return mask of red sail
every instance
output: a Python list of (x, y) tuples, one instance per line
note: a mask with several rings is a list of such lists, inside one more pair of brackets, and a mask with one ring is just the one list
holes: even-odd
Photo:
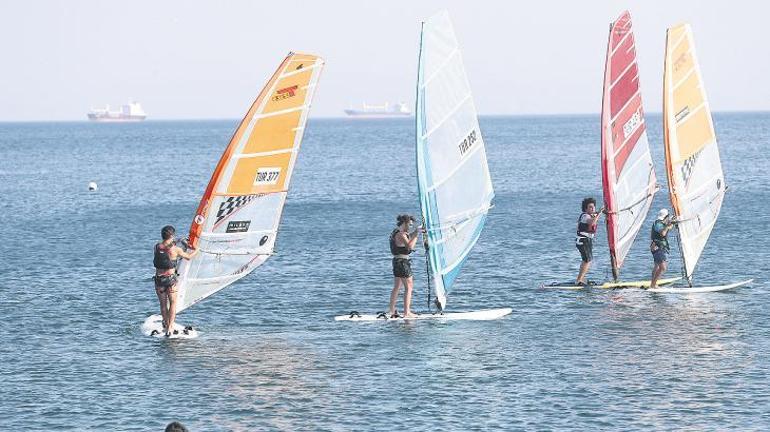
[(607, 232), (614, 279), (618, 279), (618, 272), (648, 212), (657, 185), (647, 139), (640, 87), (635, 45), (630, 13), (626, 10), (610, 27), (605, 67), (602, 114), (602, 148), (601, 152), (604, 204), (607, 211)]

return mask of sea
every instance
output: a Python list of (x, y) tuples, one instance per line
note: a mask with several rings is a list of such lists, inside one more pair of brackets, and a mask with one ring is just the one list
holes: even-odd
[[(770, 301), (767, 286), (770, 232), (770, 113), (716, 113), (714, 118), (728, 190), (720, 216), (695, 273), (696, 285), (723, 284), (755, 277), (753, 285), (720, 293), (673, 295), (630, 289), (569, 291), (541, 290), (542, 283), (574, 278), (581, 260), (573, 239), (582, 198), (593, 195), (601, 203), (599, 115), (486, 117), (480, 118), (496, 197), (485, 228), (448, 299), (449, 312), (510, 307), (513, 314), (495, 321), (335, 322), (334, 315), (385, 310), (392, 285), (388, 239), (398, 213), (419, 214), (415, 172), (414, 125), (412, 120), (311, 119), (308, 124), (279, 231), (275, 256), (247, 277), (179, 315), (178, 322), (198, 328), (198, 339), (172, 340), (143, 336), (141, 323), (159, 309), (152, 281), (152, 251), (162, 226), (172, 224), (184, 235), (212, 172), (238, 121), (149, 121), (134, 124), (54, 123), (0, 123), (0, 431), (161, 431), (170, 421), (179, 421), (191, 431), (574, 430), (723, 430), (770, 431)], [(647, 236), (656, 210), (669, 206), (664, 169), (660, 115), (652, 113), (646, 123), (661, 190), (621, 273), (626, 280), (649, 279), (652, 263)], [(600, 223), (589, 279), (604, 280), (610, 277), (606, 232)], [(424, 254), (415, 255), (415, 310), (428, 312)], [(678, 275), (681, 264), (675, 247), (668, 275)]]

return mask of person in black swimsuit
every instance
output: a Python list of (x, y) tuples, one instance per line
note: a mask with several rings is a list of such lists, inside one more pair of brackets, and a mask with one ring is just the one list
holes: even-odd
[(175, 228), (169, 225), (162, 228), (161, 232), (162, 242), (157, 243), (154, 248), (154, 256), (153, 263), (156, 270), (154, 278), (156, 294), (159, 300), (164, 329), (169, 336), (173, 329), (176, 311), (176, 299), (177, 295), (176, 284), (177, 282), (176, 271), (177, 262), (180, 257), (188, 260), (195, 256), (199, 251), (195, 250), (191, 253), (187, 253), (181, 248), (175, 245)]
[(409, 256), (413, 251), (418, 240), (419, 234), (422, 230), (422, 226), (418, 226), (410, 234), (409, 229), (413, 224), (415, 220), (413, 216), (405, 214), (397, 216), (397, 223), (398, 227), (391, 232), (389, 241), (390, 245), (390, 249), (393, 256), (392, 262), (394, 279), (394, 286), (390, 295), (389, 312), (389, 317), (397, 317), (396, 304), (401, 285), (405, 287), (404, 300), (404, 317), (413, 317), (417, 316), (410, 311), (413, 286), (413, 279), (411, 265), (411, 261)]

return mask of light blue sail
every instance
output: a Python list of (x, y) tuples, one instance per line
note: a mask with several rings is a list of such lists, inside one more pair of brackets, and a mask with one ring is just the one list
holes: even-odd
[(421, 36), (416, 99), (416, 156), (419, 194), (423, 219), (427, 230), (429, 248), (428, 255), (437, 307), (442, 310), (446, 307), (447, 296), (455, 282), (470, 251), (478, 240), (494, 195), (483, 141), (473, 100), (449, 14), (444, 10), (423, 23)]

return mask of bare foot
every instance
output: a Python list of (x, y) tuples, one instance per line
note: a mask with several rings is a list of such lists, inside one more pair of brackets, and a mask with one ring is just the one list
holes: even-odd
[(414, 313), (410, 311), (404, 314), (404, 318), (415, 318), (419, 316), (419, 315)]

